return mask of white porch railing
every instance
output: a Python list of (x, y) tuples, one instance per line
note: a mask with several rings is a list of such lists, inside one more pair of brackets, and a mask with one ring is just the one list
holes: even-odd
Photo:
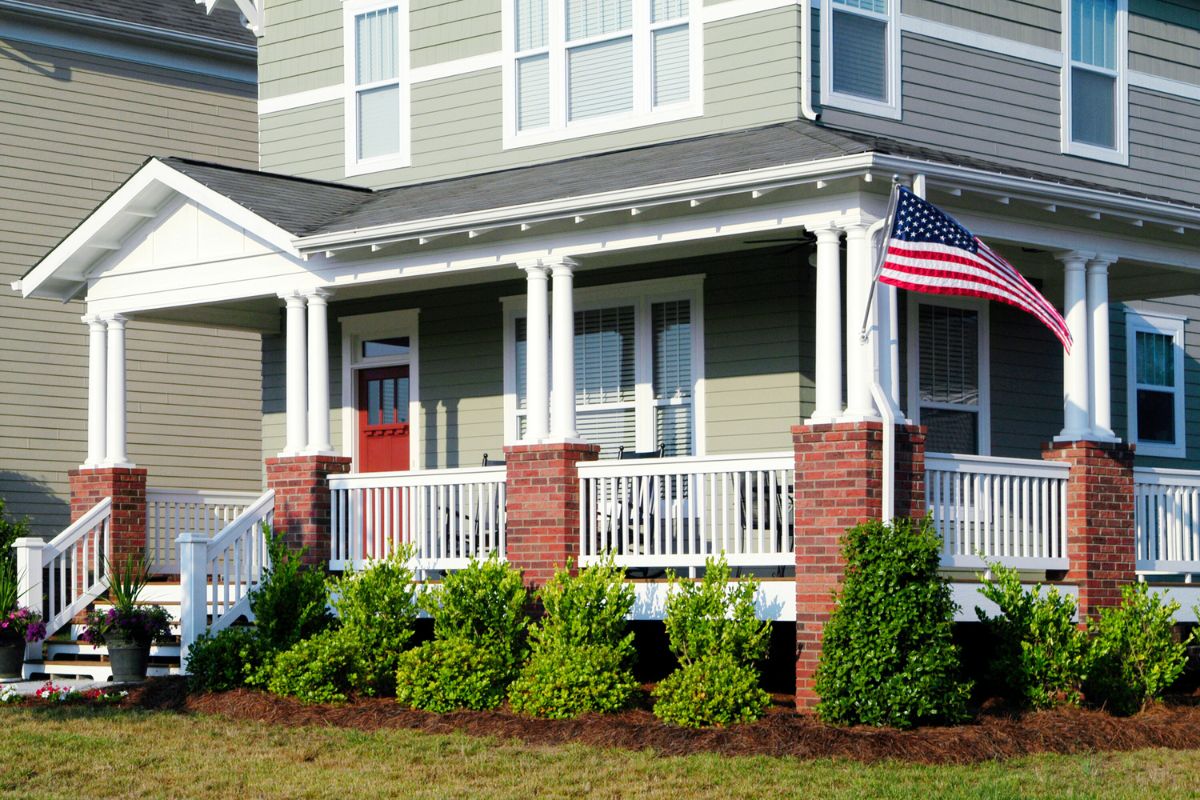
[(146, 560), (154, 572), (171, 573), (180, 571), (176, 540), (181, 533), (188, 532), (201, 533), (210, 538), (227, 526), (260, 496), (257, 492), (167, 489), (149, 488), (146, 493)]
[(1183, 573), (1200, 573), (1200, 471), (1146, 468), (1135, 468), (1134, 473), (1134, 488), (1136, 531), (1136, 569), (1140, 572)]
[[(15, 542), (20, 597), (19, 602), (36, 610), (43, 615), (48, 636), (55, 633), (107, 589), (106, 561), (111, 557), (110, 521), (111, 517), (111, 498), (105, 498), (74, 523), (49, 542), (34, 538), (22, 538)], [(39, 646), (27, 647), (26, 658), (38, 658)]]
[(1069, 467), (1066, 463), (935, 453), (926, 455), (926, 494), (928, 515), (943, 539), (942, 565), (946, 567), (983, 568), (985, 559), (1024, 569), (1066, 569), (1066, 490)]
[(249, 595), (262, 581), (263, 571), (270, 564), (262, 525), (272, 523), (274, 510), (274, 490), (269, 490), (256, 500), (212, 539), (202, 532), (183, 532), (178, 539), (181, 573), (181, 658), (186, 661), (187, 649), (203, 631), (220, 631), (242, 615), (252, 618), (249, 605)]
[(505, 558), (506, 522), (505, 466), (493, 467), (360, 474), (331, 477), (331, 570), (360, 566), (366, 560), (388, 556), (404, 544), (413, 545), (419, 571), (463, 569), (472, 557), (482, 558), (494, 551)]
[(580, 511), (580, 564), (588, 564), (611, 550), (617, 564), (629, 567), (702, 567), (707, 557), (724, 552), (730, 566), (794, 566), (794, 456), (791, 452), (742, 455), (582, 463), (578, 467), (581, 484)]

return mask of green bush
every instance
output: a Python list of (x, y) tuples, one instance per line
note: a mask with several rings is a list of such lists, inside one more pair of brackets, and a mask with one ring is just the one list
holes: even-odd
[(759, 673), (751, 664), (743, 663), (728, 653), (718, 653), (684, 665), (658, 684), (654, 691), (656, 699), (653, 713), (666, 723), (689, 727), (702, 727), (755, 721), (762, 716), (769, 702), (769, 695), (759, 687)]
[(693, 727), (752, 721), (762, 715), (770, 699), (759, 686), (759, 675), (752, 663), (765, 657), (769, 643), (770, 623), (756, 619), (753, 599), (759, 589), (756, 580), (742, 580), (730, 587), (730, 570), (723, 555), (719, 560), (707, 559), (704, 579), (697, 581), (683, 581), (670, 573), (671, 589), (667, 597), (665, 626), (672, 650), (682, 665), (654, 689), (654, 714), (665, 722)]
[(15, 541), (20, 538), (31, 536), (28, 518), (13, 519), (6, 513), (4, 500), (0, 498), (0, 570), (4, 570), (11, 578), (16, 579), (16, 559), (12, 548)]
[(504, 700), (508, 686), (516, 675), (512, 658), (502, 651), (461, 638), (431, 640), (400, 655), (396, 687), (397, 700), (405, 705), (433, 712), (444, 713), (461, 709), (484, 710), (496, 707)]
[(554, 718), (574, 717), (584, 713), (616, 711), (627, 706), (638, 685), (628, 665), (633, 659), (633, 634), (628, 631), (627, 616), (634, 602), (633, 588), (626, 583), (624, 570), (615, 566), (610, 557), (571, 576), (569, 569), (561, 569), (538, 591), (545, 613), (530, 633), (531, 657), (509, 690), (509, 700), (515, 710), (536, 716)]
[(328, 629), (297, 643), (287, 650), (276, 655), (269, 666), (266, 688), (272, 693), (295, 697), (307, 703), (324, 703), (345, 701), (349, 693), (361, 684), (359, 672), (359, 643), (339, 629)]
[(427, 710), (443, 712), (461, 708), (481, 709), (494, 707), (503, 700), (509, 686), (515, 678), (525, 650), (524, 636), (528, 623), (525, 607), (528, 597), (519, 571), (501, 562), (494, 555), (485, 561), (473, 560), (466, 569), (447, 574), (441, 586), (424, 593), (418, 604), (434, 618), (435, 640), (400, 655), (396, 675), (396, 696), (400, 703)]
[(846, 565), (845, 578), (836, 608), (824, 628), (822, 650), (816, 674), (815, 689), (820, 698), (816, 713), (826, 722), (908, 728), (924, 723), (964, 720), (971, 684), (960, 677), (959, 653), (951, 639), (955, 608), (947, 582), (938, 575), (940, 539), (928, 523), (915, 526), (908, 520), (899, 519), (890, 524), (868, 522), (849, 529), (842, 543)]
[(247, 682), (248, 676), (261, 667), (263, 658), (262, 647), (255, 630), (247, 626), (235, 626), (224, 629), (214, 636), (204, 634), (197, 638), (189, 648), (187, 655), (187, 666), (190, 673), (188, 686), (194, 691), (227, 691), (242, 686)]
[(412, 556), (411, 549), (405, 549), (385, 559), (372, 561), (364, 570), (347, 574), (330, 582), (331, 603), (340, 619), (339, 635), (348, 639), (347, 646), (352, 643), (359, 655), (355, 671), (358, 679), (352, 686), (353, 690), (369, 695), (386, 695), (394, 693), (398, 659), (413, 634), (418, 611), (412, 570), (406, 565)]
[(1018, 706), (1039, 709), (1063, 703), (1079, 704), (1087, 659), (1087, 635), (1075, 625), (1076, 604), (1074, 598), (1051, 587), (1043, 596), (1040, 585), (1027, 592), (1022, 586), (1016, 570), (996, 564), (988, 564), (992, 577), (984, 576), (980, 594), (1000, 607), (1001, 617), (990, 618), (981, 608), (976, 608), (977, 615), (990, 631), (996, 650), (992, 663), (993, 677), (1002, 688), (1007, 699)]
[(1119, 607), (1102, 609), (1098, 617), (1090, 621), (1089, 628), (1092, 637), (1084, 689), (1088, 702), (1104, 706), (1111, 712), (1124, 715), (1135, 713), (1160, 696), (1182, 674), (1187, 659), (1186, 642), (1176, 642), (1173, 631), (1175, 613), (1180, 607), (1178, 602), (1164, 603), (1161, 595), (1150, 593), (1147, 584), (1139, 582), (1122, 586), (1122, 602)]
[(334, 620), (326, 605), (326, 587), (323, 573), (302, 563), (303, 549), (292, 551), (286, 545), (282, 535), (264, 523), (263, 530), (266, 537), (270, 564), (264, 571), (262, 583), (251, 592), (249, 602), (258, 634), (266, 652), (285, 651), (299, 641), (307, 639), (331, 626)]

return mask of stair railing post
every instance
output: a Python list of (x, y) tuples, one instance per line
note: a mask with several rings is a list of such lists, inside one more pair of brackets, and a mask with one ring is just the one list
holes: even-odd
[(208, 607), (206, 553), (209, 540), (203, 533), (184, 532), (177, 539), (178, 553), (180, 561), (181, 597), (180, 624), (181, 628), (180, 661), (182, 673), (190, 673), (187, 662), (189, 646), (207, 629)]
[[(48, 609), (44, 608), (42, 582), (44, 563), (43, 556), (44, 542), (41, 538), (26, 537), (15, 540), (13, 547), (16, 557), (16, 566), (18, 582), (18, 604), (29, 607), (45, 619), (48, 615)], [(26, 644), (25, 660), (41, 661), (41, 642)]]

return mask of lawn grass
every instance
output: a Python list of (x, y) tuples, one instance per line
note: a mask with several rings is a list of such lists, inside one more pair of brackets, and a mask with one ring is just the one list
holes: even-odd
[(531, 747), (518, 742), (397, 730), (370, 732), (331, 728), (290, 728), (210, 716), (185, 716), (162, 712), (64, 707), (0, 709), (0, 798), (338, 798), (359, 797), (460, 798), (624, 797), (681, 799), (699, 797), (742, 798), (950, 798), (1195, 797), (1200, 784), (1200, 752), (1159, 750), (1074, 756), (1042, 756), (963, 767), (933, 767), (892, 763), (865, 765), (853, 762), (705, 755), (659, 758), (652, 754), (581, 746)]

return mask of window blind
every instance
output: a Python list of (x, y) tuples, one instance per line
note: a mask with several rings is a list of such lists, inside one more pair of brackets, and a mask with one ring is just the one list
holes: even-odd
[(1174, 389), (1175, 384), (1174, 365), (1174, 337), (1164, 334), (1141, 331), (1135, 333), (1136, 351), (1136, 379), (1138, 384), (1156, 386)]
[(974, 405), (979, 403), (978, 345), (979, 327), (978, 312), (972, 310), (921, 304), (919, 308), (919, 393), (922, 402)]
[(689, 62), (689, 37), (688, 26), (684, 25), (655, 31), (653, 35), (654, 64), (653, 105), (657, 107), (688, 100), (690, 87)]
[(568, 54), (568, 119), (575, 120), (629, 111), (633, 108), (633, 59), (632, 36), (569, 49)]
[(675, 397), (691, 398), (692, 392), (691, 361), (692, 339), (690, 316), (690, 305), (686, 300), (652, 304), (652, 327), (654, 340), (653, 353), (653, 386), (656, 399), (669, 399)]
[(854, 95), (882, 101), (887, 101), (887, 23), (882, 20), (847, 11), (840, 11), (835, 8), (832, 13), (832, 87), (835, 92)]
[(567, 0), (566, 7), (567, 40), (574, 41), (626, 30), (632, 28), (632, 0)]
[(517, 65), (518, 129), (523, 130), (547, 126), (550, 120), (549, 107), (549, 69), (550, 59), (548, 53), (535, 56), (519, 59)]
[(576, 397), (579, 405), (633, 401), (635, 392), (635, 311), (633, 305), (620, 307), (577, 311), (575, 315), (575, 351)]
[(635, 449), (636, 435), (636, 409), (631, 408), (595, 410), (580, 409), (577, 415), (576, 427), (581, 438), (590, 443), (601, 445), (600, 458), (615, 458), (621, 445), (630, 450)]
[(1113, 71), (1117, 70), (1116, 39), (1117, 0), (1072, 0), (1071, 56), (1073, 61)]
[(400, 145), (400, 90), (397, 84), (359, 91), (357, 95), (358, 103), (357, 133), (358, 159), (366, 159), (386, 155), (398, 152)]
[(887, 13), (887, 0), (835, 0), (833, 4), (875, 13), (883, 15)]
[(653, 0), (652, 7), (652, 22), (660, 22), (674, 19), (686, 16), (689, 11), (689, 0)]
[(398, 74), (397, 44), (398, 34), (398, 8), (392, 7), (362, 14), (355, 17), (356, 37), (356, 83), (360, 85), (397, 78)]
[(516, 0), (516, 47), (518, 51), (522, 51), (546, 46), (548, 31), (547, 0)]

